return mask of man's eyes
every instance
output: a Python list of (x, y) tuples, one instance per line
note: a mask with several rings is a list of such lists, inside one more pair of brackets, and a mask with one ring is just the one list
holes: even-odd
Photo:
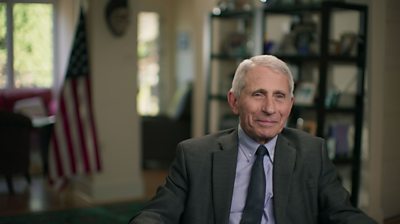
[[(282, 93), (274, 93), (273, 96), (274, 98), (279, 99), (284, 99), (286, 98), (286, 94)], [(252, 95), (256, 97), (264, 97), (268, 94), (267, 93), (260, 91), (256, 91), (258, 92), (254, 92)]]
[(274, 94), (276, 98), (283, 99), (286, 97), (286, 94), (280, 93), (276, 94)]
[(266, 94), (259, 92), (255, 92), (254, 94), (253, 92), (253, 96), (263, 96)]

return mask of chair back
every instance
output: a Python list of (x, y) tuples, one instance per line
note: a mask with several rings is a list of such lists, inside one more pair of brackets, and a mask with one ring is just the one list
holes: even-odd
[(32, 127), (32, 123), (30, 118), (22, 114), (6, 111), (0, 111), (0, 173), (8, 175), (12, 174), (23, 173), (27, 173), (29, 168), (30, 144), (30, 136)]
[(41, 97), (32, 97), (30, 98), (22, 99), (15, 102), (13, 110), (14, 112), (21, 113), (31, 118), (44, 117), (48, 116), (48, 114), (45, 106)]

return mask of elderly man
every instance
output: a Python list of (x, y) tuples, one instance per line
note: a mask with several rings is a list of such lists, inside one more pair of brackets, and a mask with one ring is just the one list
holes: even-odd
[(160, 187), (156, 195), (141, 212), (132, 219), (130, 223), (179, 223), (202, 224), (209, 223), (222, 224), (226, 223), (303, 224), (326, 223), (371, 224), (375, 222), (358, 209), (353, 207), (349, 201), (349, 195), (339, 182), (335, 167), (328, 158), (324, 140), (301, 131), (284, 127), (294, 102), (293, 92), (294, 84), (292, 74), (284, 62), (271, 55), (260, 55), (245, 60), (238, 66), (232, 83), (232, 87), (227, 96), (230, 107), (239, 118), (239, 124), (237, 128), (223, 131), (199, 138), (189, 139), (178, 144), (176, 158), (172, 165), (164, 186)]

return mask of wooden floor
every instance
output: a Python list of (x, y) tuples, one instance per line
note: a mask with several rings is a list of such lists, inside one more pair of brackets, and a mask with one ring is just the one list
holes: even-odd
[[(47, 180), (41, 175), (34, 175), (29, 186), (23, 177), (14, 177), (13, 179), (14, 187), (16, 192), (15, 195), (9, 195), (6, 185), (5, 178), (0, 177), (0, 216), (21, 214), (22, 213), (46, 211), (91, 206), (92, 204), (83, 198), (73, 194), (71, 188), (67, 186), (63, 191), (56, 191), (47, 184)], [(158, 186), (163, 183), (167, 172), (163, 170), (146, 170), (144, 173), (144, 182), (146, 191), (145, 194), (145, 200), (151, 197), (155, 192)]]

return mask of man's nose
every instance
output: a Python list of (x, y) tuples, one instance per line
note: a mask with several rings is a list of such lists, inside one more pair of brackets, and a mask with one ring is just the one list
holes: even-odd
[(275, 103), (273, 99), (273, 97), (269, 96), (267, 96), (264, 101), (262, 109), (264, 113), (271, 114), (275, 113)]

